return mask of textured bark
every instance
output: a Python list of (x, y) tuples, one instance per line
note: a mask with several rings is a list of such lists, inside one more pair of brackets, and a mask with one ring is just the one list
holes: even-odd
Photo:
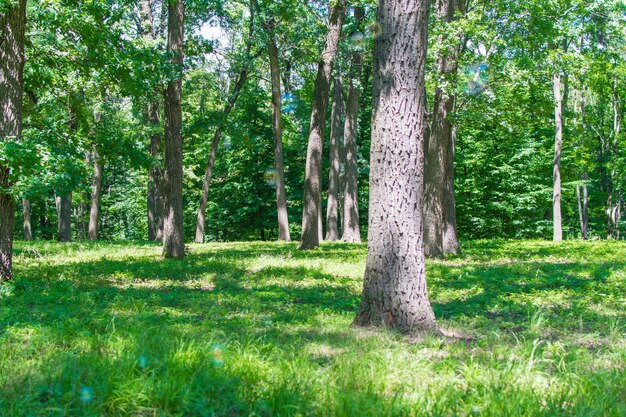
[(147, 111), (149, 118), (149, 124), (155, 131), (150, 138), (149, 153), (153, 161), (149, 171), (147, 205), (148, 227), (148, 236), (149, 240), (153, 241), (158, 239), (158, 233), (159, 223), (163, 213), (159, 208), (159, 201), (161, 198), (159, 190), (163, 188), (160, 185), (162, 181), (162, 171), (159, 167), (157, 162), (158, 158), (161, 153), (162, 135), (155, 130), (160, 126), (160, 119), (158, 105), (158, 101), (154, 101), (148, 105)]
[(59, 220), (58, 229), (58, 238), (59, 242), (71, 242), (72, 238), (72, 192), (70, 191), (58, 197), (58, 216)]
[[(358, 82), (361, 76), (363, 63), (363, 59), (361, 51), (354, 51), (351, 57), (351, 72), (348, 84), (348, 93), (344, 131), (344, 147), (345, 151), (344, 168), (345, 173), (343, 195), (343, 229), (342, 240), (346, 242), (361, 242), (359, 222), (358, 193), (358, 164), (357, 143), (358, 121), (359, 104), (361, 91)], [(356, 7), (354, 13), (358, 27), (364, 19), (364, 11), (362, 7)]]
[(553, 240), (558, 242), (563, 240), (562, 229), (561, 198), (561, 155), (562, 151), (563, 115), (562, 107), (563, 97), (561, 84), (562, 78), (559, 71), (555, 71), (553, 78), (553, 86), (555, 102), (555, 125), (556, 129), (555, 140), (555, 150), (553, 168)]
[(94, 171), (92, 181), (91, 199), (89, 223), (89, 240), (98, 240), (98, 234), (100, 205), (100, 201), (102, 193), (103, 169), (104, 169), (102, 159), (96, 148), (94, 151), (94, 162), (93, 160)]
[(267, 45), (270, 65), (272, 92), (272, 111), (274, 146), (274, 155), (276, 182), (276, 191), (277, 215), (279, 234), (279, 240), (288, 242), (292, 239), (290, 237), (285, 184), (284, 161), (282, 130), (282, 104), (281, 81), (281, 74), (279, 62), (279, 53), (274, 34), (274, 25), (271, 21), (267, 28), (268, 38)]
[(408, 332), (436, 329), (436, 321), (428, 297), (423, 246), (423, 207), (424, 119), (425, 109), (424, 72), (427, 44), (428, 0), (380, 0), (377, 15), (377, 26), (382, 30), (375, 42), (374, 61), (373, 106), (371, 151), (369, 244), (362, 301), (354, 324), (370, 326), (385, 326)]
[(341, 138), (343, 131), (343, 115), (344, 111), (343, 92), (343, 86), (340, 73), (337, 69), (337, 73), (334, 78), (333, 95), (331, 117), (331, 131), (330, 136), (329, 159), (330, 168), (329, 171), (329, 183), (327, 195), (326, 234), (326, 240), (332, 242), (337, 241), (339, 237), (338, 226), (338, 199), (340, 176), (340, 156)]
[[(5, 5), (4, 14), (0, 14), (0, 142), (21, 140), (22, 130), (22, 108), (25, 28), (26, 16), (26, 0), (19, 0)], [(10, 192), (10, 167), (3, 165), (0, 161), (0, 281), (11, 280), (13, 276), (12, 271), (13, 239), (13, 232), (15, 212), (15, 201)]]
[(182, 113), (181, 102), (184, 25), (184, 13), (185, 7), (184, 0), (171, 0), (168, 5), (168, 52), (171, 56), (171, 63), (176, 66), (179, 73), (168, 83), (165, 94), (165, 172), (164, 179), (165, 187), (166, 209), (164, 220), (163, 255), (167, 258), (182, 259), (185, 254), (184, 241), (182, 185), (183, 173)]
[(31, 214), (30, 201), (25, 198), (22, 199), (23, 213), (23, 232), (25, 241), (31, 241), (33, 238), (32, 234), (31, 219)]
[[(449, 251), (455, 253), (460, 249), (456, 232), (456, 215), (454, 195), (454, 138), (451, 118), (456, 98), (450, 89), (446, 91), (440, 84), (436, 89), (425, 159), (424, 216), (424, 243), (426, 256), (434, 258), (441, 257), (446, 253), (443, 242)], [(440, 79), (449, 79), (457, 77), (459, 46), (451, 50), (443, 50), (437, 61), (437, 74)], [(449, 23), (453, 21), (456, 12), (461, 10), (461, 1), (455, 0), (436, 0), (435, 11), (438, 19), (444, 22)], [(440, 38), (439, 43), (445, 43), (448, 37), (445, 32)], [(446, 208), (451, 212), (446, 214)]]
[(343, 20), (345, 14), (346, 0), (337, 0), (331, 10), (325, 47), (319, 61), (312, 106), (312, 110), (305, 171), (302, 231), (301, 241), (298, 248), (302, 250), (312, 249), (319, 246), (321, 239), (320, 221), (321, 217), (321, 184), (324, 129), (329, 98), (331, 75), (334, 61), (337, 55)]

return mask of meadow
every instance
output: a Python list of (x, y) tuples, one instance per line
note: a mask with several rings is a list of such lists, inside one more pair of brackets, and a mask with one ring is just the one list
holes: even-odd
[(151, 243), (80, 243), (16, 242), (15, 281), (0, 287), (0, 416), (520, 416), (626, 416), (626, 245), (620, 242), (581, 242), (497, 241), (465, 241), (463, 255), (427, 264), (430, 298), (441, 328), (458, 338), (433, 335), (408, 337), (394, 332), (350, 327), (359, 303), (366, 252), (366, 245), (324, 244), (318, 251), (299, 252), (294, 244), (266, 243), (221, 243), (189, 246), (189, 255), (184, 261), (163, 260), (160, 247)]

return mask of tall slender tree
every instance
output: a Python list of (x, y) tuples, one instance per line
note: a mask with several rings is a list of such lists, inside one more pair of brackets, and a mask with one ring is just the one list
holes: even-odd
[(281, 69), (280, 71), (279, 53), (275, 33), (275, 22), (272, 17), (264, 26), (267, 36), (267, 45), (270, 67), (272, 95), (272, 114), (274, 145), (274, 154), (276, 185), (276, 192), (277, 214), (279, 233), (279, 240), (290, 242), (290, 236), (286, 194), (285, 181), (283, 141), (282, 116)]
[(343, 117), (344, 111), (343, 86), (340, 71), (337, 67), (333, 83), (333, 97), (331, 109), (331, 127), (329, 153), (329, 181), (327, 199), (326, 230), (326, 240), (332, 242), (337, 241), (339, 236), (338, 225), (338, 206), (340, 174), (341, 137), (343, 132)]
[(184, 237), (182, 181), (183, 177), (182, 132), (182, 119), (181, 96), (183, 67), (184, 22), (185, 4), (184, 0), (169, 0), (168, 5), (168, 51), (171, 63), (175, 68), (176, 74), (168, 83), (165, 93), (165, 187), (166, 209), (164, 220), (163, 253), (165, 257), (181, 259), (185, 256)]
[(313, 99), (305, 171), (303, 215), (301, 241), (298, 248), (302, 250), (312, 249), (319, 246), (321, 238), (321, 187), (322, 161), (324, 130), (329, 97), (333, 64), (337, 55), (343, 20), (345, 14), (346, 0), (335, 0), (332, 4), (329, 17), (328, 32), (324, 49), (318, 63), (318, 68)]
[(23, 216), (23, 232), (25, 241), (30, 241), (33, 239), (31, 221), (31, 214), (30, 201), (26, 198), (22, 198)]
[(563, 99), (562, 76), (560, 70), (555, 70), (553, 77), (553, 87), (555, 106), (554, 114), (556, 131), (555, 136), (555, 147), (553, 167), (553, 240), (559, 242), (563, 240), (562, 225), (561, 194), (561, 157), (563, 145)]
[(234, 107), (249, 76), (252, 63), (251, 51), (252, 43), (254, 39), (254, 26), (255, 12), (257, 9), (256, 0), (251, 0), (249, 9), (250, 13), (249, 25), (244, 57), (245, 61), (241, 64), (241, 68), (230, 92), (222, 113), (222, 120), (217, 124), (211, 144), (210, 152), (205, 171), (197, 216), (196, 225), (195, 242), (200, 243), (204, 242), (206, 217), (206, 211), (213, 169), (215, 164), (215, 160), (220, 141), (229, 116)]
[[(351, 55), (351, 63), (348, 84), (348, 92), (344, 130), (344, 147), (345, 153), (344, 168), (345, 176), (343, 184), (343, 216), (342, 221), (343, 225), (342, 236), (342, 241), (355, 243), (361, 241), (359, 219), (358, 196), (358, 163), (357, 144), (358, 122), (359, 105), (361, 90), (359, 81), (362, 73), (363, 61), (362, 47), (357, 42)], [(355, 7), (354, 12), (357, 30), (352, 39), (359, 40), (365, 15), (363, 7)]]
[(370, 186), (369, 243), (362, 299), (355, 325), (392, 327), (404, 332), (436, 329), (435, 317), (428, 298), (422, 226), (425, 92), (424, 83), (424, 70), (427, 46), (429, 0), (379, 0), (376, 26), (381, 31), (375, 41)]
[(89, 230), (88, 232), (90, 240), (98, 240), (98, 231), (100, 211), (100, 201), (102, 193), (102, 187), (104, 166), (102, 158), (96, 146), (93, 155), (93, 169), (94, 171), (92, 181), (91, 199), (89, 223)]

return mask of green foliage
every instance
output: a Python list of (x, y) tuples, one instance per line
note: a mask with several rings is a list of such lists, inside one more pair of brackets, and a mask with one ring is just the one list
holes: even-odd
[(253, 243), (192, 245), (189, 257), (183, 261), (163, 260), (156, 245), (141, 243), (18, 244), (16, 255), (16, 281), (0, 288), (0, 410), (10, 416), (45, 415), (102, 416), (160, 415), (325, 415), (332, 416), (461, 415), (516, 416), (593, 415), (620, 416), (624, 414), (624, 292), (626, 247), (620, 243), (567, 243), (560, 245), (538, 242), (466, 241), (464, 257), (428, 263), (430, 294), (440, 324), (450, 333), (472, 335), (473, 342), (429, 336), (411, 342), (392, 332), (375, 332), (349, 327), (358, 305), (366, 250), (365, 245), (324, 244), (318, 252), (296, 252), (295, 245)]

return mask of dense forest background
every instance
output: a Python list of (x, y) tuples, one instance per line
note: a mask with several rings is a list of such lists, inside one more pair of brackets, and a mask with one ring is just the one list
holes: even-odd
[[(468, 0), (449, 23), (431, 13), (427, 73), (428, 106), (433, 105), (436, 86), (456, 96), (452, 118), (456, 135), (455, 176), (458, 227), (461, 238), (550, 238), (552, 231), (553, 164), (555, 140), (555, 102), (553, 74), (560, 73), (563, 85), (562, 203), (564, 238), (581, 238), (581, 217), (588, 200), (589, 238), (618, 238), (626, 183), (623, 121), (626, 90), (626, 6), (619, 0), (549, 0)], [(163, 133), (163, 90), (178, 69), (168, 63), (165, 7), (159, 1), (71, 0), (44, 0), (28, 2), (23, 142), (3, 154), (21, 168), (13, 192), (23, 200), (16, 217), (27, 220), (35, 239), (57, 239), (60, 200), (71, 193), (72, 238), (88, 239), (92, 193), (102, 175), (98, 237), (102, 239), (148, 239), (147, 205), (151, 172), (162, 168), (162, 154), (153, 138)], [(187, 2), (183, 90), (184, 194), (185, 236), (193, 238), (207, 161), (217, 135), (218, 143), (207, 206), (205, 240), (277, 240), (276, 203), (270, 65), (266, 50), (269, 22), (278, 48), (282, 77), (282, 111), (286, 193), (291, 234), (294, 239), (300, 235), (305, 161), (317, 63), (327, 31), (328, 1), (244, 1), (196, 0)], [(363, 237), (367, 232), (370, 123), (372, 110), (372, 45), (377, 33), (374, 2), (350, 2), (364, 10), (366, 16), (358, 20), (352, 11), (346, 17), (334, 74), (349, 77), (355, 51), (363, 54), (363, 65), (359, 75), (358, 152), (360, 225)], [(438, 76), (437, 55), (458, 45), (459, 71), (448, 78)], [(331, 102), (329, 106), (324, 153), (324, 214), (326, 210)], [(23, 239), (23, 222), (16, 221), (15, 236)]]

